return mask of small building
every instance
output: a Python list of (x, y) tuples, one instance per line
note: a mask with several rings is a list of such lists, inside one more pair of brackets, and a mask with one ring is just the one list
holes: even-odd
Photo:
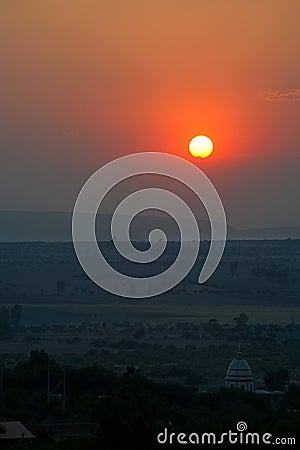
[(241, 352), (239, 351), (236, 357), (229, 365), (225, 379), (225, 386), (228, 388), (235, 388), (250, 392), (254, 392), (254, 382), (251, 369), (248, 363), (242, 356)]
[(279, 408), (287, 392), (287, 390), (282, 391), (278, 390), (270, 391), (262, 389), (257, 389), (255, 392), (256, 394), (261, 396), (265, 398), (274, 408)]
[[(0, 426), (4, 428), (4, 433), (0, 433), (0, 441), (13, 442), (24, 439), (34, 439), (34, 436), (21, 422), (17, 421), (6, 421), (4, 422), (0, 422)], [(1, 443), (0, 446), (1, 448)]]
[(51, 436), (54, 440), (68, 437), (86, 437), (93, 436), (97, 427), (97, 424), (93, 422), (54, 422), (56, 423), (51, 423), (31, 424), (30, 427), (31, 431), (37, 435), (41, 434), (45, 434)]

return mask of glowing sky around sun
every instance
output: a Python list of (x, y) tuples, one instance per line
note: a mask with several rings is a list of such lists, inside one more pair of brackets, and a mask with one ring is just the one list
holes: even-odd
[[(57, 210), (71, 210), (80, 185), (100, 165), (116, 157), (136, 151), (164, 151), (183, 156), (201, 166), (214, 182), (224, 201), (231, 225), (243, 227), (300, 224), (299, 214), (293, 205), (297, 202), (300, 139), (299, 135), (300, 99), (299, 28), (300, 4), (298, 0), (249, 1), (231, 0), (224, 2), (194, 0), (114, 1), (81, 0), (72, 2), (34, 0), (30, 2), (2, 1), (0, 19), (0, 49), (1, 53), (0, 98), (1, 192), (5, 192), (0, 209)], [(212, 138), (216, 149), (208, 159), (194, 158), (186, 150), (191, 137), (202, 133)]]

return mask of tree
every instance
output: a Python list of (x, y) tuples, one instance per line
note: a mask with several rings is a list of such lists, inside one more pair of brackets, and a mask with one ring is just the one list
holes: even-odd
[(29, 365), (30, 367), (43, 366), (47, 365), (49, 361), (49, 356), (46, 350), (42, 349), (41, 350), (37, 349), (32, 349), (34, 350), (31, 350), (29, 361)]
[(278, 269), (277, 276), (277, 281), (280, 283), (286, 283), (288, 280), (288, 273), (287, 269), (280, 269), (279, 271)]
[(10, 313), (6, 306), (2, 306), (0, 310), (0, 338), (4, 338), (5, 339), (10, 338), (12, 337), (14, 333), (13, 329), (11, 325), (11, 318)]
[(65, 292), (66, 286), (64, 281), (63, 280), (59, 280), (61, 281), (58, 281), (56, 286), (57, 294), (58, 295), (63, 295)]
[(13, 327), (15, 330), (19, 330), (22, 316), (23, 310), (22, 306), (17, 304), (15, 305), (14, 305), (10, 312), (11, 320)]
[(153, 400), (153, 383), (141, 376), (134, 366), (128, 366), (126, 372), (120, 379), (113, 393), (100, 407), (98, 411), (98, 415), (99, 426), (98, 431), (105, 449), (114, 449), (121, 448), (128, 450), (153, 449), (153, 436), (152, 432), (153, 426), (153, 417), (151, 413)]
[(137, 327), (133, 333), (133, 337), (136, 339), (139, 339), (145, 336), (145, 331), (144, 327), (138, 327), (138, 329)]
[(238, 262), (234, 261), (235, 262), (230, 262), (230, 274), (233, 275), (237, 275), (238, 271)]
[(255, 268), (253, 269), (252, 270), (252, 276), (256, 278), (257, 279), (262, 279), (264, 276), (264, 269), (259, 268)]
[(218, 320), (213, 318), (211, 319), (210, 319), (207, 325), (207, 330), (210, 335), (214, 336), (218, 336), (222, 331), (222, 327)]
[(234, 318), (233, 320), (235, 323), (237, 328), (242, 328), (242, 329), (246, 327), (248, 320), (249, 322), (249, 317), (243, 311), (239, 316)]
[(281, 367), (277, 370), (267, 372), (265, 376), (265, 383), (266, 389), (271, 391), (274, 390), (284, 390), (285, 386), (289, 384), (289, 380), (290, 376), (288, 370)]

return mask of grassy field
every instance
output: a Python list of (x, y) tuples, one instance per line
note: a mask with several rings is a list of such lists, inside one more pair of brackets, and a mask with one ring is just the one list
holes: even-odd
[[(0, 262), (0, 304), (7, 305), (22, 304), (24, 309), (23, 323), (73, 323), (102, 321), (179, 322), (204, 322), (214, 317), (222, 322), (232, 323), (232, 318), (243, 312), (248, 313), (251, 323), (278, 323), (285, 324), (290, 322), (293, 310), (295, 323), (299, 317), (300, 301), (300, 241), (229, 241), (220, 265), (211, 278), (202, 286), (196, 282), (205, 255), (201, 254), (194, 268), (184, 281), (171, 291), (155, 298), (138, 300), (115, 297), (105, 292), (91, 281), (84, 273), (77, 260), (71, 243), (61, 244), (32, 243), (0, 244), (1, 255)], [(164, 258), (172, 263), (172, 247)], [(64, 292), (58, 293), (57, 288), (60, 281), (64, 284)], [(139, 276), (137, 266), (132, 268), (134, 276)], [(262, 277), (255, 274), (257, 268), (263, 271)], [(127, 264), (123, 262), (119, 268), (126, 271)], [(232, 272), (231, 265), (236, 264), (236, 272)], [(114, 259), (114, 252), (108, 252), (108, 256)], [(208, 247), (204, 245), (204, 254)], [(278, 274), (284, 275), (281, 279)]]
[(201, 305), (201, 301), (197, 306), (184, 304), (180, 305), (166, 305), (152, 304), (150, 300), (147, 305), (143, 304), (137, 304), (133, 305), (116, 303), (112, 301), (105, 304), (98, 305), (94, 304), (28, 304), (24, 305), (24, 323), (68, 323), (108, 321), (126, 321), (155, 323), (166, 322), (187, 322), (202, 323), (207, 321), (212, 318), (218, 319), (221, 323), (232, 323), (233, 318), (241, 312), (245, 312), (249, 317), (251, 323), (273, 323), (286, 324), (290, 323), (292, 312), (296, 321), (300, 316), (300, 307), (268, 306), (227, 304), (229, 305)]

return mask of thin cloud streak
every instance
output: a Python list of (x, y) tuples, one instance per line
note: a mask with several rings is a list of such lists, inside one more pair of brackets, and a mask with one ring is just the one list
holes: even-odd
[(79, 130), (66, 130), (64, 133), (64, 135), (70, 137), (79, 136), (80, 134)]
[(267, 92), (267, 101), (293, 101), (300, 100), (300, 89), (293, 89), (295, 90), (282, 91), (276, 90)]

